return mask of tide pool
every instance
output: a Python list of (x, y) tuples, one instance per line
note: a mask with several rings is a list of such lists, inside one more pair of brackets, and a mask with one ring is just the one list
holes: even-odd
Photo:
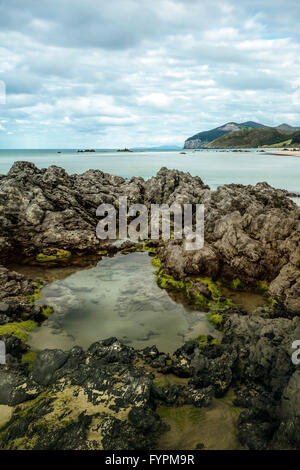
[(157, 286), (154, 273), (155, 269), (151, 263), (151, 258), (145, 253), (133, 253), (126, 256), (119, 254), (112, 258), (104, 258), (93, 268), (76, 272), (62, 280), (58, 280), (50, 283), (42, 289), (42, 299), (38, 302), (54, 307), (54, 313), (42, 325), (30, 334), (29, 343), (33, 350), (41, 350), (47, 348), (69, 349), (76, 345), (86, 348), (96, 341), (110, 337), (115, 336), (128, 345), (141, 349), (155, 344), (159, 350), (166, 352), (173, 352), (187, 340), (196, 338), (201, 334), (219, 336), (217, 332), (208, 321), (206, 313), (200, 311), (188, 309), (171, 298), (166, 291), (161, 289)]

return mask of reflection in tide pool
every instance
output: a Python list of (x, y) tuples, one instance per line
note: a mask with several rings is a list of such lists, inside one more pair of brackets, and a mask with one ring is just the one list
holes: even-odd
[(211, 334), (215, 336), (216, 332), (209, 324), (205, 313), (194, 311), (188, 311), (185, 307), (171, 299), (166, 291), (160, 289), (155, 282), (154, 269), (147, 253), (134, 253), (126, 256), (119, 254), (112, 258), (105, 258), (94, 268), (78, 272), (62, 281), (56, 281), (43, 288), (43, 296), (41, 303), (54, 307), (55, 312), (43, 325), (32, 333), (29, 341), (32, 348), (38, 350), (48, 348), (68, 349), (75, 345), (79, 345), (86, 348), (93, 342), (113, 336), (117, 337), (129, 345), (139, 348), (143, 348), (155, 344), (161, 351), (172, 352), (182, 345), (185, 340), (197, 337), (200, 334)]

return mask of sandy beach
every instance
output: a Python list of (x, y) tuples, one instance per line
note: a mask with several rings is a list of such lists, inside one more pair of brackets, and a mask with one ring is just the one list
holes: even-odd
[(287, 151), (275, 151), (269, 152), (271, 151), (265, 152), (270, 155), (275, 155), (290, 156), (300, 156), (300, 150), (295, 151), (289, 150)]

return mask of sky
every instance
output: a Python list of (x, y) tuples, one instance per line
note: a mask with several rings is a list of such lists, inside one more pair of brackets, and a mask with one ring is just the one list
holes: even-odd
[(284, 122), (300, 127), (300, 4), (299, 0), (50, 0), (0, 0), (0, 148), (114, 148), (167, 145), (182, 145), (185, 139), (198, 132), (210, 129), (229, 121), (242, 122), (250, 119), (273, 127)]

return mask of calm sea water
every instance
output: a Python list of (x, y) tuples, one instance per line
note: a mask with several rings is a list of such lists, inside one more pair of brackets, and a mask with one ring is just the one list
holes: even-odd
[(180, 150), (172, 151), (139, 151), (131, 153), (118, 153), (114, 151), (108, 151), (100, 150), (94, 153), (79, 153), (75, 150), (63, 150), (59, 149), (60, 153), (56, 150), (0, 150), (0, 173), (5, 174), (10, 168), (14, 161), (23, 160), (34, 162), (40, 169), (52, 165), (57, 165), (65, 168), (68, 173), (81, 173), (89, 169), (98, 169), (127, 178), (134, 176), (141, 176), (146, 179), (154, 175), (163, 166), (184, 171), (188, 171), (194, 176), (199, 176), (213, 189), (220, 185), (232, 183), (255, 184), (262, 181), (266, 181), (274, 187), (286, 189), (292, 192), (300, 193), (300, 157), (272, 155), (255, 151), (238, 153), (230, 151), (223, 152), (211, 150), (195, 151), (187, 150), (185, 154), (181, 154)]

